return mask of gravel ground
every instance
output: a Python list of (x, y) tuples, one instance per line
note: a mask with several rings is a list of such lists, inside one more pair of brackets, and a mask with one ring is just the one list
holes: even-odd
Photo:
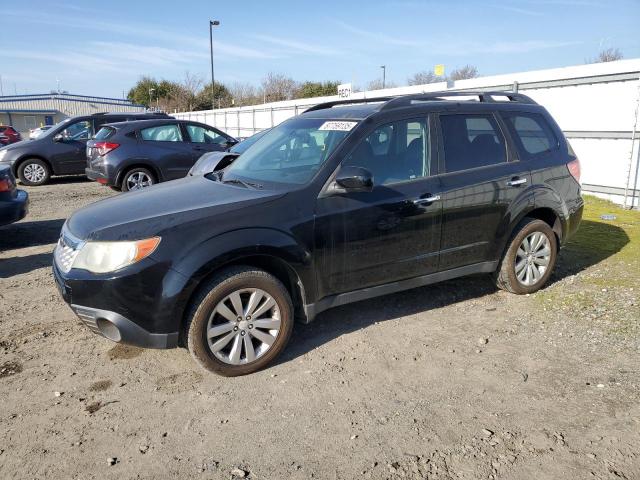
[[(46, 187), (29, 189), (32, 210), (26, 220), (0, 230), (0, 478), (45, 478), (350, 479), (355, 478), (502, 479), (640, 479), (640, 344), (638, 336), (638, 249), (639, 213), (628, 214), (601, 202), (590, 201), (588, 209), (605, 208), (620, 213), (619, 225), (588, 218), (575, 242), (563, 251), (554, 281), (546, 290), (527, 297), (496, 291), (486, 277), (466, 278), (326, 311), (312, 325), (297, 325), (290, 345), (277, 365), (244, 378), (223, 378), (199, 371), (184, 348), (166, 351), (145, 350), (114, 344), (87, 331), (59, 298), (50, 273), (51, 252), (64, 219), (79, 207), (115, 193), (78, 178), (63, 178)], [(604, 245), (594, 248), (593, 237)]]

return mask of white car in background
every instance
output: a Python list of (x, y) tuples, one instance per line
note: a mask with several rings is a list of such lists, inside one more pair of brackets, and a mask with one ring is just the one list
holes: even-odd
[(38, 137), (39, 135), (53, 127), (51, 125), (47, 125), (38, 128), (32, 129), (30, 129), (29, 133), (29, 137), (30, 139), (34, 139)]

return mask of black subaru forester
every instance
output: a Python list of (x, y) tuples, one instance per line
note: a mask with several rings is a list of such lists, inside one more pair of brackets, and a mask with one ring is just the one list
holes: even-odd
[(443, 93), (333, 102), (318, 105), (274, 128), (225, 169), (199, 177), (190, 177), (104, 200), (75, 212), (66, 222), (54, 254), (53, 271), (63, 297), (89, 329), (111, 340), (145, 347), (164, 348), (186, 345), (197, 362), (207, 370), (230, 376), (246, 374), (267, 366), (285, 348), (296, 318), (308, 322), (327, 308), (470, 274), (492, 273), (498, 287), (519, 294), (535, 292), (547, 282), (556, 262), (558, 250), (578, 228), (583, 210), (578, 159), (548, 112), (525, 95), (505, 92)]

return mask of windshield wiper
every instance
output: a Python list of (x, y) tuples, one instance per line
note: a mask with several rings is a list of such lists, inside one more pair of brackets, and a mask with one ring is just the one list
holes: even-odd
[(225, 179), (227, 180), (222, 180), (222, 183), (230, 183), (239, 184), (245, 187), (246, 188), (255, 189), (259, 189), (263, 187), (262, 185), (256, 183), (248, 182), (237, 179)]

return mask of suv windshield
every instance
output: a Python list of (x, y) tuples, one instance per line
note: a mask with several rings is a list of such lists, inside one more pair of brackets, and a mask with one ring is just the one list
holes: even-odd
[(285, 122), (269, 131), (224, 171), (224, 182), (236, 178), (249, 180), (295, 184), (305, 184), (312, 178), (336, 147), (356, 124), (356, 121), (330, 121), (323, 119), (294, 118)]

